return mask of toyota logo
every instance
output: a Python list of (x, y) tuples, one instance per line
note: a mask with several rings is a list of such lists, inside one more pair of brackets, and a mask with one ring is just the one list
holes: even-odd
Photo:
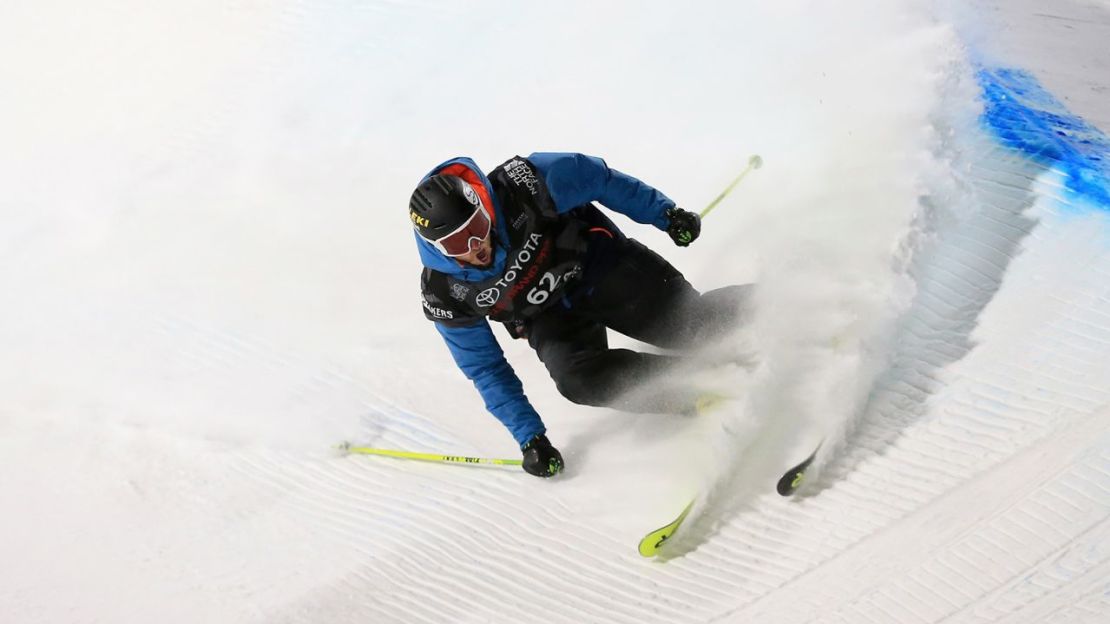
[(489, 288), (476, 295), (476, 304), (481, 307), (489, 307), (493, 305), (498, 301), (500, 294), (499, 288)]

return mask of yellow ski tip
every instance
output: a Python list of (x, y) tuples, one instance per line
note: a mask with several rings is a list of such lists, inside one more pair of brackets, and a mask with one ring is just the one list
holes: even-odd
[(695, 500), (691, 500), (678, 517), (673, 521), (667, 525), (649, 533), (640, 541), (638, 549), (641, 556), (646, 557), (653, 557), (657, 555), (659, 550), (668, 539), (674, 534), (685, 519), (692, 508), (694, 504)]
[(732, 401), (732, 397), (714, 392), (706, 392), (694, 400), (694, 413), (699, 416), (703, 416), (724, 405)]
[(639, 544), (638, 550), (641, 556), (646, 558), (655, 557), (659, 549), (669, 536), (666, 534), (658, 534), (658, 532), (654, 532), (644, 537)]

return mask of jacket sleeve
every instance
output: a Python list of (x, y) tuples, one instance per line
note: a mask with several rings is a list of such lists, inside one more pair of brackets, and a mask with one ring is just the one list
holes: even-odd
[(543, 422), (524, 394), (522, 384), (505, 357), (487, 321), (483, 320), (468, 326), (449, 326), (442, 323), (434, 323), (437, 329), (444, 339), (458, 367), (475, 385), (483, 399), (487, 410), (499, 420), (510, 432), (521, 447), (536, 435), (546, 433)]
[(558, 211), (566, 212), (585, 203), (595, 201), (640, 223), (650, 224), (660, 229), (666, 229), (669, 221), (664, 212), (676, 204), (661, 192), (637, 179), (608, 167), (603, 159), (576, 153), (561, 153), (539, 152), (531, 154), (528, 158), (544, 177)]

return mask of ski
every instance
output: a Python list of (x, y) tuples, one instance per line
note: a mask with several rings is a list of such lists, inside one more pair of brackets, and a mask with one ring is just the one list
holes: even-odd
[(794, 494), (804, 481), (806, 471), (815, 459), (817, 454), (823, 443), (823, 440), (808, 457), (798, 464), (785, 472), (778, 482), (776, 488), (777, 492), (782, 496), (787, 497)]
[[(666, 525), (647, 534), (641, 540), (638, 547), (639, 554), (644, 557), (653, 557), (657, 555), (659, 550), (663, 545), (680, 527), (693, 507), (698, 498), (691, 499), (675, 520)], [(710, 392), (699, 396), (695, 402), (695, 411), (699, 416), (703, 416), (715, 408), (730, 400), (726, 396)]]
[[(641, 556), (648, 558), (656, 556), (659, 550), (674, 534), (680, 527), (692, 509), (697, 498), (691, 500), (674, 520), (666, 525), (645, 535), (639, 543), (638, 550)], [(803, 483), (806, 471), (813, 462), (824, 441), (822, 441), (807, 458), (785, 472), (778, 482), (776, 488), (777, 492), (784, 497), (793, 495)]]
[(659, 549), (679, 528), (691, 510), (696, 500), (692, 499), (675, 520), (668, 524), (658, 529), (647, 534), (639, 543), (639, 552), (642, 557), (652, 557), (657, 555)]

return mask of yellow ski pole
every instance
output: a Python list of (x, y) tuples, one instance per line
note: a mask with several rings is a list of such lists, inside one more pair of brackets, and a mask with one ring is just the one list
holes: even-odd
[(748, 164), (745, 168), (706, 208), (702, 210), (699, 216), (704, 219), (708, 213), (717, 206), (750, 171), (754, 169), (758, 169), (762, 164), (762, 158), (758, 155), (754, 155), (750, 157)]
[(472, 464), (521, 465), (522, 459), (506, 459), (457, 456), (374, 448), (352, 445), (348, 442), (344, 442), (337, 445), (338, 449), (347, 453), (385, 456), (423, 461)]

